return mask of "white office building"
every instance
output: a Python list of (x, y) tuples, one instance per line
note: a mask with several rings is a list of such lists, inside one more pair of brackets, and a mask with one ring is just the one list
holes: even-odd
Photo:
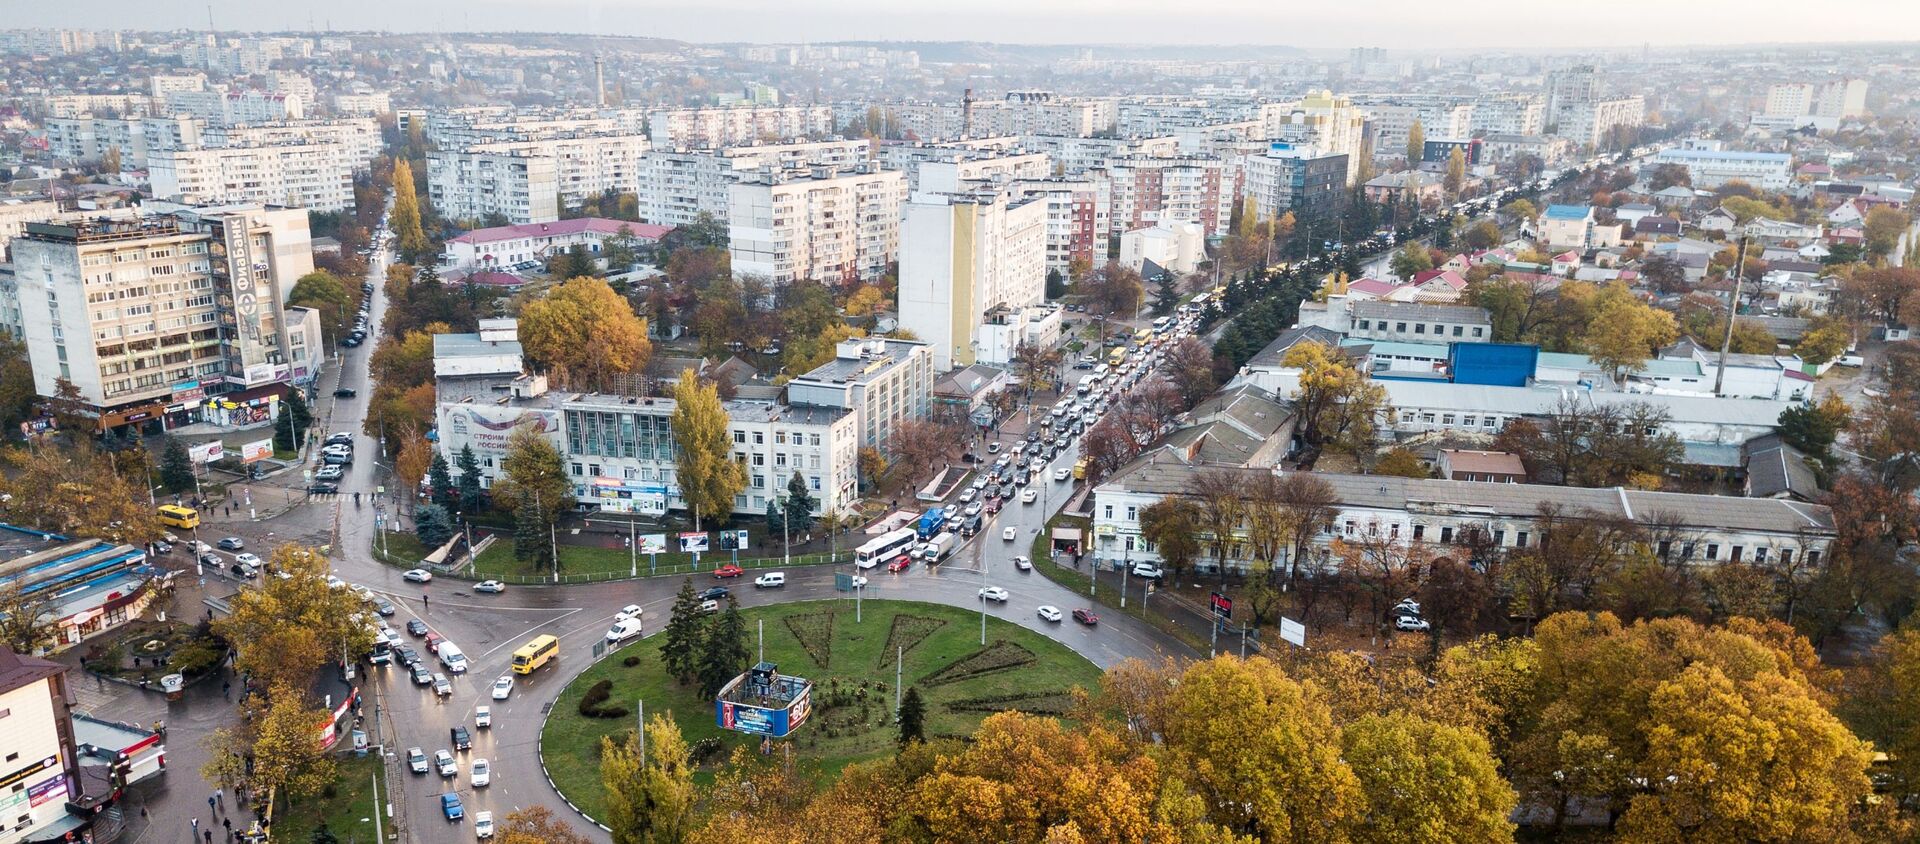
[(899, 324), (930, 345), (935, 367), (939, 372), (980, 362), (1003, 363), (1007, 359), (982, 355), (981, 328), (990, 309), (1026, 309), (1045, 300), (1047, 206), (1043, 200), (987, 189), (965, 193), (917, 194), (907, 205), (901, 231), (899, 298)]
[(846, 173), (823, 167), (801, 172), (756, 172), (752, 180), (737, 182), (729, 187), (729, 246), (733, 272), (761, 276), (778, 286), (804, 277), (830, 283), (878, 279), (898, 254), (901, 207), (908, 196), (904, 174), (862, 167)]
[(1688, 169), (1694, 187), (1709, 190), (1733, 181), (1742, 181), (1765, 190), (1776, 191), (1787, 189), (1792, 179), (1792, 155), (1787, 153), (1750, 152), (1725, 150), (1719, 142), (1699, 139), (1689, 139), (1679, 146), (1663, 149), (1655, 156), (1654, 165), (1677, 164)]

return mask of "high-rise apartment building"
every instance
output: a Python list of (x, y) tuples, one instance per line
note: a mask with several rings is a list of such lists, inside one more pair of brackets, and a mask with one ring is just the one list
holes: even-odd
[(1477, 135), (1503, 135), (1536, 136), (1543, 133), (1545, 126), (1545, 102), (1543, 97), (1533, 94), (1508, 93), (1480, 99), (1475, 103), (1471, 123), (1472, 132)]
[(1348, 156), (1274, 141), (1265, 155), (1245, 157), (1245, 195), (1253, 199), (1255, 212), (1263, 219), (1292, 211), (1298, 219), (1322, 217), (1337, 211), (1346, 186), (1345, 178), (1349, 169)]
[[(1593, 65), (1577, 65), (1554, 71), (1547, 80), (1546, 132), (1566, 138), (1582, 146), (1598, 145), (1617, 127), (1643, 125), (1645, 116), (1645, 102), (1642, 96), (1603, 98), (1597, 73)], [(1446, 133), (1443, 137), (1464, 137), (1464, 134)]]
[(1127, 231), (1154, 226), (1159, 223), (1190, 222), (1200, 224), (1208, 236), (1225, 230), (1238, 190), (1236, 169), (1219, 157), (1152, 158), (1133, 156), (1111, 162), (1108, 172), (1111, 198), (1110, 234), (1116, 237)]
[(1111, 187), (1103, 171), (1091, 171), (1080, 176), (1015, 181), (1008, 187), (1017, 194), (1041, 198), (1046, 204), (1046, 264), (1048, 270), (1067, 275), (1074, 260), (1079, 259), (1091, 267), (1105, 261), (1111, 232)]
[(1350, 98), (1322, 90), (1309, 94), (1289, 107), (1270, 111), (1266, 118), (1266, 139), (1302, 146), (1310, 146), (1325, 153), (1345, 155), (1348, 161), (1346, 183), (1350, 185), (1358, 173), (1361, 156), (1365, 149), (1367, 116), (1365, 110), (1354, 105)]
[(282, 205), (321, 212), (336, 212), (354, 207), (353, 174), (366, 168), (365, 160), (356, 158), (353, 149), (340, 142), (319, 141), (269, 146), (211, 148), (163, 151), (151, 154), (148, 160), (149, 176), (156, 197), (191, 205), (248, 203)]
[(650, 147), (646, 136), (634, 134), (613, 134), (475, 144), (456, 151), (436, 150), (428, 154), (429, 197), (437, 211), (454, 220), (479, 220), (497, 213), (513, 224), (556, 221), (561, 203), (582, 200), (609, 192), (638, 194), (643, 160)]
[(236, 425), (268, 419), (284, 383), (312, 378), (320, 361), (318, 312), (284, 305), (296, 279), (313, 269), (306, 210), (225, 206), (179, 210), (152, 216), (31, 223), (13, 245), (17, 292), (37, 393), (55, 396), (62, 380), (72, 383), (103, 429), (160, 418), (171, 424), (202, 420)]
[(834, 134), (832, 107), (828, 105), (801, 105), (797, 106), (752, 106), (729, 108), (697, 108), (660, 110), (649, 113), (647, 119), (652, 141), (656, 147), (669, 150), (704, 149), (826, 137)]
[(1806, 83), (1788, 83), (1769, 86), (1764, 108), (1764, 114), (1771, 117), (1796, 117), (1811, 114), (1816, 92), (1814, 85)]
[(196, 117), (209, 124), (224, 125), (298, 120), (306, 117), (306, 101), (295, 95), (254, 90), (238, 91), (203, 90), (169, 92), (164, 99), (166, 114)]
[(918, 193), (906, 206), (901, 231), (899, 323), (930, 345), (936, 369), (941, 371), (982, 361), (980, 328), (988, 311), (995, 308), (1022, 309), (1042, 303), (1045, 293), (1047, 226), (1047, 204), (1041, 197), (1019, 197), (1007, 191), (988, 188), (962, 193)]
[(1420, 123), (1424, 137), (1468, 137), (1471, 132), (1474, 107), (1472, 103), (1441, 97), (1397, 96), (1370, 98), (1362, 104), (1368, 115), (1368, 130), (1372, 138), (1373, 155), (1377, 158), (1398, 158), (1405, 156), (1408, 137), (1414, 124)]
[(1833, 81), (1822, 86), (1814, 100), (1813, 114), (1820, 117), (1842, 119), (1866, 116), (1867, 79), (1852, 78)]
[(729, 187), (730, 256), (734, 273), (760, 275), (778, 286), (804, 277), (831, 283), (879, 278), (898, 253), (901, 204), (908, 198), (904, 174), (862, 167), (846, 173), (821, 166), (808, 171), (756, 172), (751, 180), (737, 182)]
[(387, 92), (369, 92), (371, 93), (335, 94), (332, 98), (332, 107), (335, 114), (346, 116), (378, 116), (392, 111), (390, 96)]
[(868, 161), (872, 150), (872, 141), (860, 139), (730, 147), (717, 150), (649, 151), (640, 161), (638, 212), (642, 219), (657, 224), (679, 226), (694, 222), (703, 212), (721, 220), (727, 219), (730, 185), (760, 169), (784, 170), (817, 166), (852, 169)]

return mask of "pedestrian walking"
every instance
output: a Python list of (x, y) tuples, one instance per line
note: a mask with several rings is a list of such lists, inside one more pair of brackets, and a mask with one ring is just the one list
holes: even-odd
[(216, 798), (210, 794), (207, 799), (207, 803), (211, 814), (216, 813)]
[(150, 817), (148, 810), (144, 803), (140, 806), (140, 814), (143, 820), (148, 820)]
[(232, 822), (230, 818), (223, 818), (223, 825), (230, 839), (232, 833)]
[(230, 702), (231, 698), (230, 695), (231, 683), (223, 681), (222, 687), (223, 695), (223, 699), (224, 699)]
[(199, 830), (199, 822), (197, 817), (195, 817), (190, 819), (193, 831), (197, 833)]
[(210, 828), (202, 831), (204, 844), (212, 844), (212, 840), (213, 834)]
[[(217, 787), (215, 793), (215, 797), (222, 809), (224, 809), (224, 789)], [(224, 690), (224, 686), (227, 684), (223, 684), (223, 692)]]

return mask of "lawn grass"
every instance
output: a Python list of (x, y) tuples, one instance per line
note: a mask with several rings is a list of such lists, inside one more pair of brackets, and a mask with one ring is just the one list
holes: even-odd
[[(979, 613), (960, 608), (906, 601), (865, 601), (858, 624), (850, 601), (829, 599), (746, 609), (750, 651), (758, 653), (754, 632), (764, 620), (765, 656), (787, 672), (815, 681), (813, 717), (791, 738), (794, 754), (832, 775), (849, 763), (893, 752), (894, 648), (906, 646), (902, 672), (908, 686), (918, 686), (927, 704), (926, 730), (929, 737), (968, 735), (1009, 697), (1019, 697), (1018, 707), (1060, 712), (1072, 687), (1096, 688), (1100, 671), (1093, 664), (1043, 635), (990, 617), (987, 649), (980, 647)], [(715, 725), (712, 701), (664, 676), (658, 637), (630, 643), (584, 671), (560, 696), (540, 737), (544, 761), (559, 790), (590, 816), (605, 815), (598, 760), (600, 738), (632, 729), (635, 718), (591, 719), (578, 715), (578, 704), (588, 687), (602, 679), (614, 680), (610, 703), (632, 709), (641, 700), (649, 714), (671, 712), (689, 744), (718, 736), (725, 747), (709, 761), (722, 762), (736, 746), (758, 747), (756, 737), (722, 731)], [(937, 686), (922, 683), (943, 670)], [(622, 664), (630, 656), (641, 657), (636, 667)]]
[(291, 805), (282, 804), (275, 813), (272, 829), (275, 840), (302, 842), (310, 840), (313, 831), (325, 823), (343, 843), (356, 836), (363, 841), (373, 841), (373, 819), (376, 808), (372, 779), (381, 769), (381, 760), (371, 752), (365, 758), (343, 753), (339, 758), (338, 777), (329, 790), (319, 796), (298, 801)]

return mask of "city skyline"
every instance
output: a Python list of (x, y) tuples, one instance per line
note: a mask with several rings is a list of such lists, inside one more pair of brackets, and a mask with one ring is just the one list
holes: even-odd
[[(1786, 42), (1763, 7), (1718, 0), (1667, 7), (1658, 23), (1622, 38), (1607, 36), (1579, 7), (1543, 5), (1519, 8), (1481, 0), (1438, 6), (1403, 0), (1369, 0), (1362, 15), (1350, 5), (1313, 9), (1282, 8), (1240, 0), (1208, 3), (1207, 13), (1232, 27), (1168, 27), (1165, 8), (1139, 0), (1054, 0), (1044, 4), (983, 0), (960, 11), (922, 4), (909, 10), (871, 0), (723, 0), (701, 3), (642, 0), (556, 0), (390, 3), (344, 0), (317, 9), (253, 4), (222, 0), (186, 12), (177, 4), (149, 4), (123, 0), (89, 0), (80, 3), (15, 10), (17, 26), (139, 29), (203, 28), (207, 11), (216, 30), (237, 32), (299, 29), (416, 32), (546, 32), (665, 38), (700, 43), (834, 41), (974, 41), (1017, 44), (1263, 45), (1315, 49), (1367, 46), (1394, 49), (1451, 50), (1474, 49), (1571, 50), (1625, 45), (1714, 46), (1872, 42), (1891, 32), (1920, 32), (1920, 6), (1888, 0), (1851, 0), (1852, 13), (1802, 17)], [(1450, 39), (1435, 44), (1434, 32), (1450, 30)]]

